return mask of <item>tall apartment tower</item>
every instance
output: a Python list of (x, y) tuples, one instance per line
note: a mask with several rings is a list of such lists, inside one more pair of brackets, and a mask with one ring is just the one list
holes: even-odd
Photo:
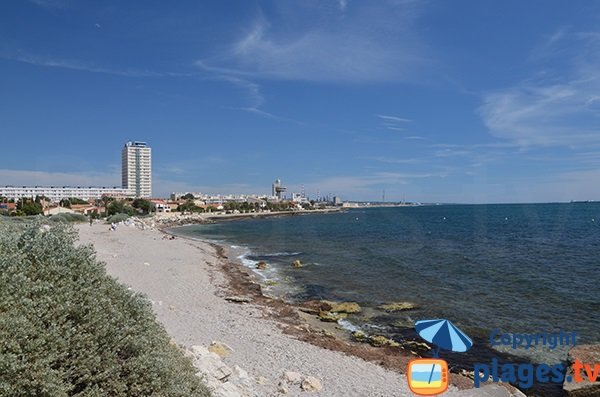
[(122, 187), (131, 191), (137, 197), (144, 198), (148, 198), (152, 197), (152, 180), (151, 157), (151, 149), (145, 142), (131, 141), (125, 144), (122, 151)]

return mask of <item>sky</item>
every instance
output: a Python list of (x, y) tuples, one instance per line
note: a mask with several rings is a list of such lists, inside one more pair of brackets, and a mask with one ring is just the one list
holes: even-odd
[(5, 0), (0, 6), (0, 185), (120, 185), (120, 151), (127, 140), (147, 141), (153, 151), (154, 196), (189, 191), (208, 193), (269, 193), (273, 181), (279, 177), (290, 193), (303, 191), (311, 198), (332, 194), (347, 200), (378, 200), (397, 201), (480, 203), (600, 200), (600, 3), (592, 1), (418, 1), (414, 0), (186, 1)]

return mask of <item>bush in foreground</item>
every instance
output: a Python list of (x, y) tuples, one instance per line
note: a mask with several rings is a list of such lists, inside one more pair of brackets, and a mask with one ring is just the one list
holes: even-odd
[(209, 396), (207, 389), (201, 384), (189, 359), (185, 358), (177, 347), (170, 344), (168, 335), (156, 321), (148, 301), (139, 295), (129, 291), (106, 274), (102, 264), (97, 261), (93, 249), (88, 246), (75, 246), (76, 232), (66, 225), (58, 224), (51, 228), (34, 222), (25, 226), (0, 223), (0, 396)]

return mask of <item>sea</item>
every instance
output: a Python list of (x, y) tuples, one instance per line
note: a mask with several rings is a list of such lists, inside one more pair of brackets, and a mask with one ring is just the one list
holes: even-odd
[[(337, 213), (257, 218), (182, 227), (176, 233), (226, 245), (231, 255), (256, 273), (263, 285), (265, 292), (295, 303), (313, 299), (359, 302), (364, 311), (343, 321), (340, 325), (351, 331), (360, 329), (370, 334), (383, 334), (398, 340), (409, 338), (420, 340), (414, 331), (415, 320), (444, 318), (449, 320), (473, 339), (478, 348), (471, 361), (484, 360), (501, 353), (531, 362), (553, 363), (566, 360), (567, 345), (553, 349), (547, 346), (514, 349), (510, 346), (491, 346), (490, 337), (493, 330), (508, 334), (546, 334), (576, 332), (578, 344), (600, 342), (600, 203), (578, 203), (470, 205), (432, 205), (351, 209)], [(416, 303), (417, 309), (388, 314), (378, 309), (381, 304), (398, 301)], [(258, 261), (265, 261), (270, 266), (265, 270), (255, 270)], [(300, 260), (305, 266), (297, 269), (290, 265), (295, 260)]]

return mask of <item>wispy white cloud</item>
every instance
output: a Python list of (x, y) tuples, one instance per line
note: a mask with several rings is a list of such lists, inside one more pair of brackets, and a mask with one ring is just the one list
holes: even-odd
[(75, 60), (55, 59), (41, 57), (22, 53), (16, 54), (17, 55), (4, 54), (0, 54), (0, 57), (6, 59), (38, 66), (67, 69), (97, 73), (131, 77), (158, 77), (170, 75), (176, 75), (173, 73), (162, 73), (146, 70), (127, 69), (121, 70), (101, 67), (90, 63)]
[(412, 122), (412, 120), (410, 119), (394, 116), (386, 115), (380, 115), (382, 114), (376, 116), (379, 117), (379, 118), (388, 121), (399, 122), (404, 123), (408, 122)]
[[(317, 18), (321, 21), (301, 28), (289, 29), (286, 19), (268, 21), (264, 16), (255, 21), (250, 30), (221, 54), (210, 59), (199, 60), (198, 65), (206, 70), (233, 75), (269, 79), (359, 83), (367, 81), (412, 81), (419, 70), (428, 63), (424, 54), (423, 46), (412, 28), (417, 15), (418, 5), (411, 3), (378, 2), (361, 4), (362, 11), (341, 18), (326, 14), (324, 10), (308, 3), (300, 5), (285, 4), (289, 7), (298, 7), (298, 12), (312, 13), (311, 20)], [(372, 20), (378, 20), (378, 29), (373, 29)], [(348, 3), (342, 2), (339, 7), (346, 7)], [(296, 13), (282, 13), (292, 15)]]
[(29, 0), (30, 2), (39, 6), (40, 6), (48, 8), (61, 8), (65, 7), (68, 3), (68, 0)]
[(597, 99), (600, 88), (600, 71), (597, 67), (600, 57), (600, 35), (588, 33), (571, 33), (561, 30), (554, 35), (542, 46), (535, 50), (535, 60), (560, 55), (561, 66), (555, 70), (546, 69), (535, 77), (507, 88), (486, 93), (479, 111), (484, 123), (492, 135), (523, 145), (562, 145), (583, 146), (591, 144), (600, 144), (600, 125), (597, 120), (600, 115), (600, 104)]
[(365, 157), (360, 157), (360, 159), (376, 161), (377, 162), (392, 164), (413, 164), (422, 163), (424, 160), (420, 158), (394, 158), (382, 156), (370, 156)]
[(121, 178), (119, 173), (88, 172), (84, 173), (48, 172), (44, 171), (28, 170), (0, 169), (0, 180), (3, 185), (8, 185), (21, 186), (25, 185), (50, 186), (106, 186), (108, 187), (119, 186)]

